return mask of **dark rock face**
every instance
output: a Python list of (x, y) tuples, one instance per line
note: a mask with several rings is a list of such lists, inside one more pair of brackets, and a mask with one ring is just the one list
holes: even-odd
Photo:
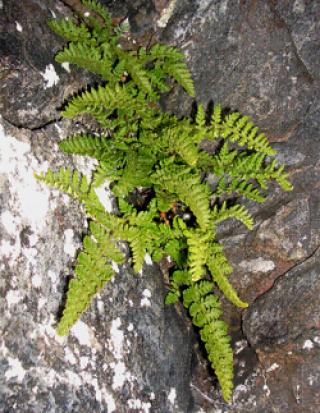
[(1, 87), (0, 109), (2, 116), (12, 124), (18, 127), (38, 128), (49, 122), (59, 118), (59, 113), (57, 109), (61, 106), (66, 97), (75, 92), (86, 85), (90, 78), (87, 74), (73, 69), (70, 74), (68, 65), (61, 65), (54, 62), (53, 56), (62, 47), (63, 43), (48, 27), (47, 22), (52, 17), (62, 15), (70, 15), (70, 11), (61, 3), (51, 0), (46, 2), (27, 0), (22, 3), (17, 0), (2, 1), (2, 8), (0, 16), (0, 31)]
[[(267, 204), (250, 207), (256, 218), (255, 230), (248, 233), (230, 223), (221, 227), (221, 237), (234, 270), (231, 279), (243, 298), (252, 303), (243, 317), (226, 303), (226, 314), (235, 333), (241, 327), (244, 337), (236, 335), (236, 368), (237, 372), (234, 405), (222, 410), (233, 412), (282, 412), (317, 411), (319, 407), (319, 372), (316, 360), (320, 359), (319, 344), (319, 256), (317, 252), (320, 244), (319, 205), (319, 161), (320, 139), (319, 116), (319, 56), (320, 34), (319, 28), (320, 6), (317, 1), (257, 1), (247, 2), (225, 1), (196, 2), (196, 10), (186, 7), (186, 11), (177, 13), (162, 34), (163, 40), (172, 40), (182, 48), (189, 58), (190, 67), (196, 80), (197, 95), (203, 103), (221, 102), (223, 106), (248, 114), (266, 133), (279, 151), (279, 161), (286, 162), (294, 187), (293, 193), (285, 194), (272, 187)], [(191, 104), (180, 91), (166, 107), (186, 112)], [(258, 358), (258, 364), (254, 362), (254, 352)], [(247, 351), (246, 343), (250, 345), (251, 353)]]
[[(230, 221), (221, 226), (219, 235), (234, 269), (231, 280), (242, 298), (252, 305), (242, 314), (225, 302), (225, 311), (234, 343), (236, 369), (234, 403), (228, 407), (222, 403), (213, 378), (208, 374), (201, 350), (194, 346), (194, 335), (183, 309), (163, 306), (165, 290), (159, 269), (146, 264), (143, 275), (132, 274), (129, 266), (121, 268), (114, 281), (107, 285), (67, 339), (58, 338), (54, 331), (55, 318), (61, 309), (66, 287), (84, 230), (85, 218), (78, 204), (56, 191), (50, 191), (35, 181), (32, 174), (50, 167), (73, 166), (89, 175), (93, 162), (77, 157), (68, 158), (58, 151), (56, 142), (80, 129), (82, 125), (60, 120), (58, 109), (66, 97), (93, 81), (89, 74), (55, 63), (53, 56), (63, 43), (47, 28), (46, 21), (53, 15), (70, 15), (71, 11), (62, 1), (2, 0), (0, 4), (1, 119), (0, 188), (0, 290), (1, 325), (0, 348), (0, 410), (6, 412), (178, 412), (282, 413), (315, 412), (320, 410), (320, 339), (319, 286), (320, 205), (319, 186), (320, 120), (319, 90), (320, 4), (317, 0), (273, 1), (197, 0), (103, 1), (116, 16), (128, 18), (134, 33), (148, 40), (151, 36), (180, 47), (185, 53), (196, 83), (197, 99), (207, 104), (212, 101), (251, 116), (279, 150), (278, 160), (287, 164), (295, 191), (286, 195), (273, 185), (266, 205), (248, 205), (257, 220), (251, 233)], [(192, 103), (180, 90), (164, 100), (164, 106), (179, 113), (190, 113)]]

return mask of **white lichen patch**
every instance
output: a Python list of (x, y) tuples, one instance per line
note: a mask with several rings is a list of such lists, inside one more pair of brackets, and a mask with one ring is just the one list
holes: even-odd
[(110, 347), (114, 357), (118, 360), (120, 360), (123, 356), (123, 346), (124, 336), (123, 332), (120, 328), (121, 324), (121, 321), (119, 317), (112, 321), (110, 331), (110, 338), (108, 341), (108, 343)]
[[(109, 363), (109, 367), (113, 370), (114, 375), (113, 376), (112, 388), (115, 390), (121, 389), (126, 381), (130, 384), (137, 378), (131, 374), (127, 369), (125, 364), (123, 360), (124, 348), (124, 343), (125, 337), (123, 332), (120, 328), (122, 323), (119, 317), (112, 321), (110, 329), (110, 338), (108, 341), (108, 347), (116, 361)], [(131, 343), (126, 340), (126, 345), (128, 349)]]
[(129, 323), (128, 328), (127, 326), (127, 330), (130, 332), (133, 331), (134, 327), (132, 323)]
[(50, 279), (53, 286), (56, 287), (56, 284), (58, 279), (57, 275), (54, 271), (50, 270), (48, 270), (47, 274)]
[(19, 217), (15, 217), (8, 209), (1, 214), (0, 220), (5, 229), (11, 236), (15, 236), (17, 233), (17, 227), (18, 229), (21, 224), (21, 219), (20, 221)]
[(23, 29), (21, 25), (18, 21), (15, 21), (16, 25), (16, 29), (18, 32), (22, 32), (23, 30)]
[(95, 192), (97, 195), (101, 203), (104, 207), (107, 212), (111, 213), (113, 210), (111, 193), (107, 185), (104, 185), (97, 188), (95, 188)]
[(280, 367), (279, 364), (275, 363), (273, 363), (270, 367), (266, 369), (267, 374), (268, 373), (273, 371), (279, 368)]
[(91, 372), (84, 371), (78, 374), (71, 370), (67, 369), (61, 373), (53, 369), (49, 369), (45, 367), (35, 367), (33, 374), (37, 373), (38, 377), (41, 377), (41, 382), (47, 386), (48, 388), (52, 388), (57, 382), (62, 383), (66, 383), (69, 387), (73, 387), (76, 391), (82, 387), (93, 386), (95, 393), (95, 397), (98, 403), (105, 403), (107, 406), (107, 411), (111, 413), (116, 410), (115, 402), (111, 394), (107, 390), (103, 383), (99, 383), (97, 378), (90, 373)]
[(34, 275), (33, 275), (31, 279), (33, 287), (38, 288), (40, 288), (42, 283), (42, 278), (40, 274), (36, 274)]
[(160, 18), (157, 21), (157, 26), (161, 28), (162, 28), (166, 27), (168, 23), (174, 12), (177, 1), (178, 0), (171, 0), (171, 1), (168, 6), (162, 10)]
[(174, 405), (176, 400), (176, 389), (172, 387), (171, 386), (170, 391), (167, 398), (172, 405)]
[(89, 358), (86, 356), (82, 356), (80, 359), (80, 366), (82, 370), (86, 369), (88, 365), (89, 361)]
[(303, 14), (305, 11), (305, 5), (304, 0), (295, 0), (293, 3), (293, 12), (297, 14)]
[(246, 393), (248, 390), (247, 386), (243, 384), (239, 384), (239, 385), (235, 387), (234, 392), (234, 394), (241, 393)]
[(65, 373), (67, 380), (68, 383), (73, 383), (71, 384), (75, 387), (80, 387), (82, 384), (81, 376), (80, 378), (79, 375), (70, 370), (66, 370)]
[(146, 289), (142, 292), (142, 297), (143, 297), (140, 302), (140, 306), (143, 307), (150, 307), (151, 305), (151, 300), (150, 302), (151, 294), (150, 290)]
[(38, 252), (37, 248), (22, 247), (21, 250), (23, 256), (25, 260), (26, 265), (27, 269), (28, 267), (30, 272), (35, 272), (37, 269), (38, 261), (37, 263), (37, 258)]
[(247, 271), (254, 273), (262, 272), (265, 273), (271, 271), (275, 268), (275, 265), (273, 261), (269, 260), (265, 260), (261, 257), (258, 258), (250, 260), (245, 260), (240, 262), (239, 266)]
[(19, 290), (9, 290), (7, 294), (6, 293), (6, 298), (7, 304), (9, 308), (17, 304), (21, 301), (22, 301), (24, 297)]
[(151, 266), (153, 263), (150, 255), (149, 254), (145, 254), (144, 260), (146, 264)]
[(104, 395), (104, 400), (106, 401), (108, 410), (109, 413), (112, 413), (116, 411), (116, 408), (115, 401), (112, 395), (111, 394), (108, 394)]
[(48, 64), (50, 65), (47, 65), (44, 72), (40, 72), (40, 73), (43, 78), (45, 82), (45, 84), (44, 89), (50, 88), (54, 86), (58, 83), (60, 79), (56, 72), (54, 67), (53, 64)]
[(227, 12), (228, 4), (228, 0), (224, 0), (220, 2), (219, 9), (219, 13), (223, 15), (225, 15)]
[(114, 373), (112, 387), (113, 390), (116, 390), (121, 389), (126, 381), (131, 382), (136, 378), (127, 370), (127, 369), (123, 361), (116, 361), (118, 362), (114, 362), (110, 363), (110, 367), (113, 369)]
[(73, 365), (77, 363), (77, 360), (75, 356), (72, 351), (71, 351), (69, 347), (66, 347), (64, 350), (65, 354), (65, 358), (67, 362)]
[(73, 336), (79, 341), (80, 345), (89, 346), (87, 347), (92, 347), (97, 344), (95, 336), (93, 330), (86, 324), (80, 320), (78, 320), (73, 326), (70, 331)]
[(19, 257), (20, 253), (19, 245), (13, 244), (6, 240), (2, 240), (0, 244), (0, 256), (3, 260), (4, 257), (8, 259), (9, 259), (10, 263), (12, 263), (16, 262), (17, 258)]
[(240, 340), (235, 343), (235, 354), (239, 354), (242, 350), (248, 346), (248, 344), (247, 340), (243, 339), (244, 340)]
[(129, 399), (127, 403), (127, 404), (130, 409), (134, 409), (137, 410), (142, 413), (149, 413), (151, 408), (151, 403), (149, 402), (144, 402), (139, 399)]
[(271, 393), (269, 386), (266, 384), (264, 384), (263, 387), (263, 389), (267, 397), (269, 397)]
[(312, 375), (311, 375), (307, 377), (307, 381), (310, 386), (312, 386), (316, 381), (317, 383), (317, 377)]
[(77, 247), (73, 241), (74, 237), (74, 232), (73, 230), (69, 228), (64, 231), (64, 252), (68, 255), (72, 257), (74, 257), (76, 253)]
[(310, 350), (313, 348), (314, 348), (314, 343), (309, 339), (308, 339), (304, 342), (303, 347), (303, 349)]
[(47, 299), (44, 297), (40, 297), (38, 300), (38, 306), (37, 306), (39, 311), (44, 307), (47, 302)]
[(319, 336), (315, 336), (313, 339), (314, 343), (317, 343), (315, 344), (320, 345), (320, 337)]
[(96, 295), (97, 299), (96, 301), (97, 309), (99, 313), (99, 314), (103, 315), (105, 312), (105, 308), (103, 300), (101, 299), (101, 295), (99, 294)]
[[(55, 123), (54, 126), (56, 129), (60, 138), (64, 139), (65, 137), (64, 131), (63, 130), (59, 125), (58, 123)], [(59, 147), (58, 146), (57, 144), (56, 147), (57, 151)]]
[(70, 63), (68, 62), (64, 62), (62, 63), (61, 64), (62, 68), (69, 73), (70, 73), (71, 69), (70, 71)]
[(42, 230), (45, 225), (45, 219), (49, 206), (49, 190), (38, 183), (34, 176), (34, 171), (41, 172), (46, 170), (48, 166), (47, 162), (42, 165), (30, 154), (31, 150), (30, 143), (22, 142), (11, 136), (5, 134), (3, 126), (0, 123), (0, 139), (1, 143), (0, 162), (0, 174), (4, 174), (11, 192), (11, 197), (7, 206), (8, 209), (11, 213), (11, 217), (14, 221), (9, 224), (12, 229), (16, 226), (15, 230), (22, 225), (29, 225), (36, 230)]
[(93, 169), (94, 171), (97, 165), (98, 165), (98, 161), (96, 159), (85, 156), (75, 155), (74, 154), (73, 159), (75, 164), (75, 168), (90, 181), (91, 180)]
[(10, 380), (11, 378), (15, 378), (17, 382), (22, 382), (26, 373), (26, 371), (23, 367), (21, 363), (17, 358), (12, 358), (14, 357), (7, 356), (7, 360), (9, 364), (9, 366), (5, 373), (5, 376), (6, 380)]
[[(111, 264), (112, 267), (115, 272), (116, 273), (118, 274), (120, 272), (118, 264), (116, 262), (112, 261)], [(114, 282), (114, 277), (112, 277), (112, 278)]]

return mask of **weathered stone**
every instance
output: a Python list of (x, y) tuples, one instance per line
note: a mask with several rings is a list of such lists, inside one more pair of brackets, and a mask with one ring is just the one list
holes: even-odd
[[(1, 274), (1, 306), (4, 316), (1, 321), (1, 328), (3, 332), (1, 344), (2, 394), (0, 405), (1, 411), (33, 412), (86, 412), (91, 409), (103, 412), (121, 412), (146, 410), (172, 411), (177, 408), (187, 412), (192, 404), (189, 388), (191, 373), (191, 337), (181, 318), (172, 307), (164, 306), (165, 290), (160, 272), (157, 268), (146, 265), (143, 275), (133, 274), (129, 267), (122, 268), (116, 278), (108, 285), (94, 302), (91, 309), (75, 327), (68, 338), (59, 338), (54, 331), (55, 319), (61, 308), (72, 264), (79, 248), (85, 221), (79, 205), (57, 191), (52, 191), (35, 181), (33, 174), (50, 166), (59, 167), (67, 158), (59, 153), (56, 145), (57, 129), (68, 131), (71, 127), (71, 122), (62, 122), (36, 132), (9, 127), (6, 123), (1, 136), (2, 148), (6, 158), (1, 158), (1, 187), (3, 195), (1, 206)], [(86, 173), (90, 172), (90, 164), (74, 157), (74, 166)]]
[[(165, 290), (158, 268), (146, 265), (142, 276), (134, 275), (128, 266), (121, 268), (114, 281), (106, 286), (68, 338), (60, 339), (53, 332), (56, 318), (62, 308), (65, 291), (84, 230), (85, 218), (79, 205), (57, 191), (51, 191), (34, 181), (33, 174), (49, 167), (75, 166), (88, 175), (93, 164), (82, 158), (65, 156), (58, 151), (56, 142), (83, 127), (74, 123), (59, 120), (58, 109), (66, 98), (92, 80), (88, 74), (71, 67), (70, 73), (55, 62), (53, 57), (63, 44), (47, 27), (46, 20), (53, 15), (70, 15), (71, 10), (59, 1), (28, 0), (22, 3), (15, 0), (2, 0), (0, 4), (1, 91), (0, 108), (4, 128), (1, 143), (0, 192), (1, 308), (0, 410), (6, 412), (169, 412), (291, 413), (319, 411), (320, 394), (319, 350), (319, 275), (320, 213), (319, 180), (320, 126), (319, 84), (320, 4), (316, 0), (277, 1), (196, 0), (104, 1), (116, 16), (128, 18), (135, 35), (143, 35), (143, 41), (158, 39), (178, 46), (185, 52), (195, 80), (197, 99), (207, 104), (212, 101), (251, 116), (278, 148), (278, 160), (287, 164), (294, 191), (285, 194), (273, 184), (268, 191), (270, 199), (264, 204), (246, 203), (256, 220), (255, 229), (250, 233), (241, 225), (231, 221), (220, 226), (219, 235), (234, 269), (230, 279), (239, 292), (251, 305), (244, 315), (224, 301), (225, 318), (229, 322), (235, 350), (236, 369), (234, 403), (227, 407), (221, 400), (213, 374), (208, 369), (201, 347), (195, 345), (190, 323), (181, 307), (167, 307), (163, 305)], [(163, 106), (180, 114), (191, 113), (192, 102), (182, 91), (163, 98)]]
[(62, 48), (63, 41), (50, 30), (47, 23), (49, 19), (55, 16), (70, 16), (70, 11), (60, 2), (52, 0), (46, 2), (27, 0), (22, 3), (18, 0), (3, 0), (0, 16), (0, 48), (1, 70), (1, 86), (0, 109), (2, 116), (12, 124), (19, 127), (38, 128), (54, 120), (59, 118), (59, 110), (66, 98), (86, 85), (92, 77), (82, 71), (76, 70), (67, 64), (61, 65), (54, 61), (54, 54)]
[(319, 249), (301, 264), (294, 267), (283, 276), (276, 281), (272, 289), (264, 294), (255, 301), (245, 315), (243, 325), (244, 332), (247, 338), (252, 345), (261, 349), (267, 348), (268, 349), (278, 345), (294, 341), (299, 337), (309, 332), (309, 330), (317, 329), (320, 323), (320, 310), (318, 298), (320, 291)]

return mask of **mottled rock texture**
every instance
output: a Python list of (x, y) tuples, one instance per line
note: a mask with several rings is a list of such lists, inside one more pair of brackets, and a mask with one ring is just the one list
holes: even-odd
[[(275, 186), (271, 188), (268, 203), (261, 205), (249, 204), (257, 222), (252, 233), (233, 222), (221, 226), (219, 234), (234, 269), (231, 279), (242, 297), (252, 304), (242, 314), (225, 302), (226, 319), (230, 322), (235, 351), (236, 369), (234, 403), (228, 407), (221, 401), (212, 372), (208, 372), (201, 350), (196, 345), (195, 336), (181, 307), (164, 307), (165, 288), (159, 269), (146, 264), (143, 275), (134, 275), (127, 264), (103, 291), (67, 338), (58, 338), (54, 331), (55, 320), (63, 305), (65, 290), (85, 228), (85, 218), (78, 204), (56, 191), (51, 191), (34, 181), (33, 172), (66, 165), (73, 165), (89, 175), (92, 162), (75, 157), (64, 156), (57, 150), (57, 142), (83, 126), (60, 120), (58, 110), (66, 97), (96, 80), (82, 71), (56, 64), (53, 57), (63, 43), (45, 25), (51, 15), (70, 15), (71, 9), (61, 1), (17, 0), (1, 0), (0, 5), (1, 110), (0, 145), (0, 271), (1, 307), (0, 366), (0, 412), (118, 412), (193, 413), (197, 412), (264, 413), (320, 412), (320, 326), (319, 283), (320, 205), (319, 186), (320, 120), (319, 87), (320, 59), (320, 3), (316, 0), (248, 1), (222, 0), (170, 0), (103, 1), (116, 17), (128, 17), (133, 32), (146, 42), (158, 39), (179, 46), (185, 53), (195, 81), (198, 101), (208, 105), (218, 101), (225, 107), (250, 115), (279, 150), (278, 159), (287, 163), (295, 191), (284, 194)], [(178, 113), (190, 113), (192, 104), (182, 91), (163, 98), (163, 106)]]

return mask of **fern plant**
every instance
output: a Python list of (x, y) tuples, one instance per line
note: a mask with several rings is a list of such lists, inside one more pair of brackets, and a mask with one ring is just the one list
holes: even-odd
[[(122, 28), (112, 24), (112, 20), (103, 6), (94, 0), (82, 0), (89, 12), (79, 16), (74, 20), (52, 20), (49, 25), (58, 34), (68, 40), (68, 44), (56, 57), (57, 62), (68, 62), (100, 75), (104, 81), (100, 86), (91, 88), (70, 100), (61, 115), (68, 119), (83, 114), (90, 114), (99, 122), (104, 132), (99, 136), (90, 133), (71, 136), (59, 144), (63, 152), (93, 157), (99, 162), (90, 182), (76, 171), (63, 169), (36, 176), (39, 180), (70, 194), (83, 204), (89, 221), (89, 232), (83, 240), (83, 251), (78, 254), (74, 277), (69, 284), (66, 306), (57, 328), (58, 334), (65, 335), (88, 307), (93, 297), (114, 274), (112, 263), (122, 264), (125, 258), (119, 246), (119, 241), (126, 241), (130, 248), (134, 271), (141, 271), (147, 253), (157, 262), (169, 255), (174, 263), (170, 276), (170, 290), (166, 297), (166, 303), (170, 304), (180, 299), (188, 310), (204, 344), (211, 364), (219, 381), (224, 399), (231, 402), (233, 385), (233, 356), (227, 326), (223, 320), (220, 299), (221, 293), (237, 307), (246, 308), (247, 304), (239, 298), (227, 276), (233, 271), (215, 235), (218, 224), (227, 219), (237, 219), (249, 229), (253, 228), (253, 220), (246, 208), (237, 202), (241, 197), (263, 203), (268, 183), (273, 179), (286, 191), (292, 189), (283, 166), (278, 166), (274, 158), (276, 151), (271, 148), (266, 138), (248, 118), (237, 113), (224, 115), (219, 105), (215, 106), (209, 121), (200, 103), (195, 117), (178, 118), (174, 115), (162, 112), (157, 104), (160, 94), (169, 91), (175, 82), (183, 87), (189, 95), (194, 96), (194, 86), (182, 54), (173, 47), (157, 44), (149, 48), (141, 47), (137, 50), (127, 50), (122, 45)], [(95, 191), (105, 181), (109, 182), (118, 205), (118, 212), (110, 213), (105, 210)], [(203, 150), (201, 144), (204, 139), (214, 142), (217, 149), (212, 155)], [(137, 197), (143, 189), (148, 195), (144, 201), (137, 204)], [(215, 176), (216, 186), (210, 186), (207, 179), (210, 174)]]

